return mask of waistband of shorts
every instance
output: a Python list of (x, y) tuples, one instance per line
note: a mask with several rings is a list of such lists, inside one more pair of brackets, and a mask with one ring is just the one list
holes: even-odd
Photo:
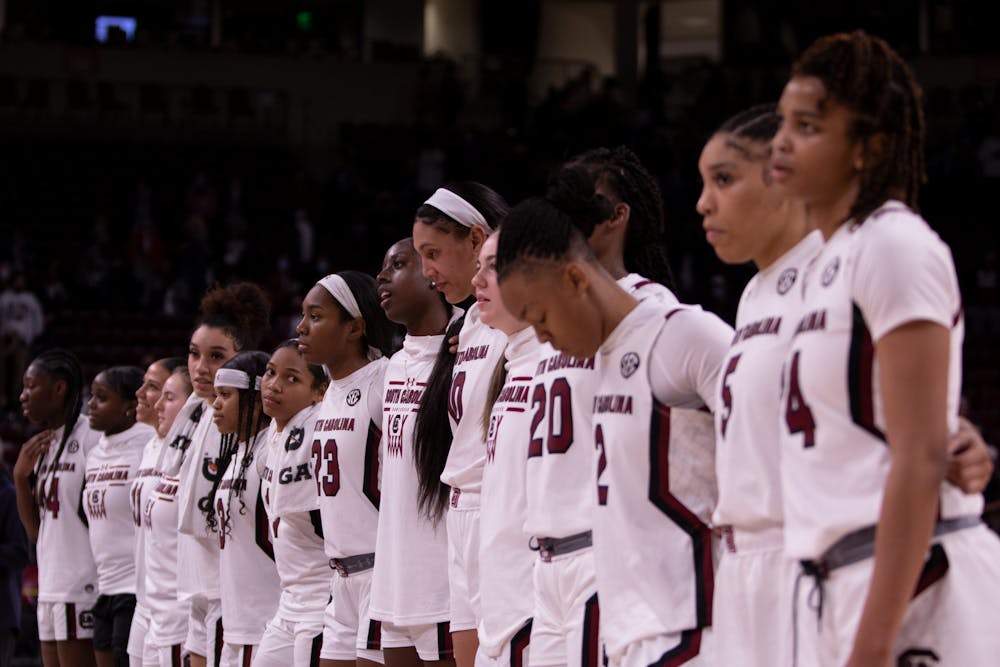
[(331, 569), (336, 570), (341, 577), (348, 577), (349, 575), (373, 569), (375, 561), (375, 553), (362, 554), (340, 559), (333, 558), (328, 561)]
[(472, 491), (464, 490), (453, 486), (450, 494), (449, 507), (450, 511), (476, 510), (480, 509), (480, 491)]
[(731, 525), (715, 526), (713, 531), (720, 540), (725, 552), (733, 554), (742, 554), (746, 553), (779, 550), (783, 549), (783, 526), (771, 527), (758, 530), (744, 530), (735, 528)]
[[(827, 549), (819, 559), (801, 561), (802, 568), (807, 574), (824, 578), (832, 571), (873, 557), (875, 549), (876, 526), (869, 526), (847, 534)], [(939, 537), (946, 534), (977, 526), (981, 523), (981, 517), (974, 515), (969, 515), (938, 521), (934, 527), (933, 537)]]
[(555, 557), (571, 553), (593, 546), (592, 531), (585, 531), (562, 538), (539, 537), (533, 538), (537, 546), (530, 546), (539, 552), (539, 556), (542, 562), (550, 562)]

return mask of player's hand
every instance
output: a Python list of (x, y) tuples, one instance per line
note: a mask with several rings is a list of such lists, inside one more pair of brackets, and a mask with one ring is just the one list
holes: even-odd
[(23, 444), (21, 448), (13, 470), (14, 479), (27, 480), (33, 472), (39, 458), (47, 452), (50, 446), (53, 431), (46, 429), (33, 436)]
[(459, 336), (455, 335), (449, 339), (448, 344), (449, 342), (449, 352), (454, 355), (457, 354), (458, 348)]
[(981, 493), (990, 481), (994, 470), (994, 466), (988, 445), (984, 441), (978, 428), (964, 418), (960, 418), (959, 431), (949, 438), (948, 449), (949, 453), (947, 479), (968, 494)]

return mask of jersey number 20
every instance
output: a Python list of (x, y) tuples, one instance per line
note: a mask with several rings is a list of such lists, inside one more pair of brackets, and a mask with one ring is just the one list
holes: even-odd
[[(566, 452), (574, 442), (570, 384), (565, 378), (558, 378), (553, 381), (551, 388), (547, 394), (544, 384), (539, 384), (534, 387), (531, 399), (531, 406), (534, 412), (531, 423), (528, 457), (543, 456), (543, 446), (549, 454), (561, 454)], [(539, 426), (546, 416), (547, 407), (547, 433), (535, 434)]]

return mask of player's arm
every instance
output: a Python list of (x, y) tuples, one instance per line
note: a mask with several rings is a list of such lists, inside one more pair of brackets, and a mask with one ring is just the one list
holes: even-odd
[(948, 445), (949, 454), (947, 480), (966, 493), (974, 494), (983, 492), (992, 477), (994, 470), (993, 454), (983, 438), (979, 429), (965, 418), (960, 418), (959, 431), (951, 436)]
[(32, 543), (37, 543), (40, 519), (33, 489), (34, 471), (40, 457), (47, 452), (52, 434), (48, 429), (37, 434), (24, 443), (20, 451), (12, 473), (14, 479), (17, 510), (25, 531)]
[(721, 366), (729, 349), (733, 334), (733, 329), (715, 315), (698, 308), (684, 308), (669, 315), (654, 345), (648, 370), (652, 388), (656, 399), (665, 405), (687, 408), (699, 408), (703, 406), (714, 412), (717, 399), (716, 385)]
[(891, 453), (891, 461), (878, 522), (875, 545), (874, 568), (848, 667), (888, 665), (894, 643), (923, 565), (935, 522), (940, 486), (945, 474), (948, 437), (947, 418), (947, 395), (950, 346), (950, 333), (946, 326), (922, 320), (901, 325), (880, 338), (875, 345), (885, 417), (885, 433)]

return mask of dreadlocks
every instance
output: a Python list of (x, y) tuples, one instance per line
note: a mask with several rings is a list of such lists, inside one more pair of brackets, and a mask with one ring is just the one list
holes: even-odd
[[(53, 464), (49, 467), (50, 471), (55, 471), (60, 458), (82, 410), (84, 380), (80, 363), (76, 356), (67, 350), (59, 348), (54, 348), (41, 353), (31, 362), (31, 366), (46, 373), (53, 382), (62, 380), (66, 385), (66, 393), (62, 416), (63, 433), (53, 459)], [(41, 466), (44, 457), (40, 457), (38, 466)]]
[[(885, 41), (861, 31), (825, 36), (812, 44), (793, 66), (792, 76), (819, 78), (825, 86), (829, 96), (856, 113), (851, 131), (853, 139), (863, 142), (864, 165), (860, 175), (860, 192), (850, 211), (850, 218), (861, 222), (890, 198), (897, 198), (916, 211), (919, 187), (926, 181), (924, 154), (925, 121), (922, 106), (923, 93), (910, 67)], [(885, 139), (880, 151), (870, 140), (877, 135)]]

